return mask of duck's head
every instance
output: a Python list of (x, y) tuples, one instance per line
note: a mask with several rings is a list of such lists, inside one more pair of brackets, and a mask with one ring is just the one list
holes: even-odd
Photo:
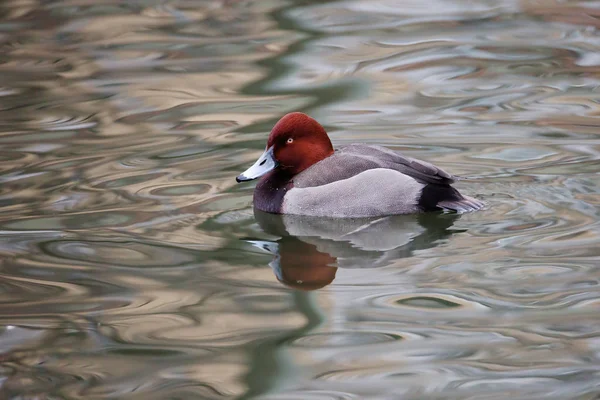
[(325, 130), (317, 121), (305, 114), (298, 112), (286, 114), (277, 122), (270, 133), (265, 151), (253, 165), (236, 178), (237, 182), (252, 180), (258, 178), (276, 168), (292, 175), (297, 174), (314, 164), (333, 154), (334, 150), (330, 140)]

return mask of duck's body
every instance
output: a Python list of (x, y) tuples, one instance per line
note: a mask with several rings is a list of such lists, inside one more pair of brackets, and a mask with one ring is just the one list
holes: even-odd
[(270, 135), (267, 149), (255, 165), (238, 177), (238, 181), (253, 179), (264, 174), (254, 191), (254, 206), (260, 210), (271, 213), (337, 217), (367, 217), (413, 213), (438, 210), (450, 210), (460, 212), (473, 211), (484, 207), (481, 201), (462, 195), (450, 185), (455, 181), (453, 176), (429, 163), (406, 157), (383, 147), (360, 144), (354, 144), (334, 150), (323, 128), (311, 118), (301, 113), (291, 113), (282, 118)]

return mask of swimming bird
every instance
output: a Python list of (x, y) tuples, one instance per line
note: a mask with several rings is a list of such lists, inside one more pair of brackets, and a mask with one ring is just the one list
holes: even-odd
[(274, 126), (268, 138), (265, 151), (254, 164), (236, 178), (237, 183), (260, 178), (254, 192), (253, 199), (255, 208), (270, 213), (349, 218), (356, 217), (369, 217), (445, 210), (459, 212), (466, 212), (480, 209), (485, 205), (482, 201), (462, 194), (451, 185), (456, 181), (456, 177), (427, 162), (408, 157), (381, 146), (361, 144), (351, 144), (335, 150), (324, 128), (314, 119), (304, 113), (294, 112), (282, 117)]

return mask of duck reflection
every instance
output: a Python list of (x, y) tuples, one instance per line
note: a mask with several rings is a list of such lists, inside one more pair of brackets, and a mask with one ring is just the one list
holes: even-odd
[(455, 221), (460, 218), (460, 214), (445, 214), (431, 213), (391, 216), (376, 218), (343, 219), (270, 214), (255, 209), (254, 214), (261, 227), (266, 233), (282, 237), (276, 241), (252, 240), (252, 244), (274, 255), (274, 259), (269, 264), (279, 281), (287, 286), (303, 290), (316, 290), (329, 284), (335, 279), (337, 268), (374, 268), (384, 266), (397, 259), (411, 256), (414, 251), (430, 248), (439, 244), (441, 240), (459, 231), (451, 228)]

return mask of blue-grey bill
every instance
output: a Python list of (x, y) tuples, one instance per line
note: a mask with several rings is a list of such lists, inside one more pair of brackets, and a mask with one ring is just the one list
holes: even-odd
[(270, 241), (254, 240), (245, 240), (254, 246), (275, 256), (273, 260), (268, 264), (272, 269), (278, 280), (282, 282), (284, 281), (283, 273), (281, 267), (281, 261), (279, 251), (279, 244), (275, 242)]
[(239, 182), (252, 180), (260, 177), (277, 167), (277, 163), (274, 158), (273, 153), (273, 147), (270, 147), (263, 153), (253, 165), (237, 177), (235, 181)]

